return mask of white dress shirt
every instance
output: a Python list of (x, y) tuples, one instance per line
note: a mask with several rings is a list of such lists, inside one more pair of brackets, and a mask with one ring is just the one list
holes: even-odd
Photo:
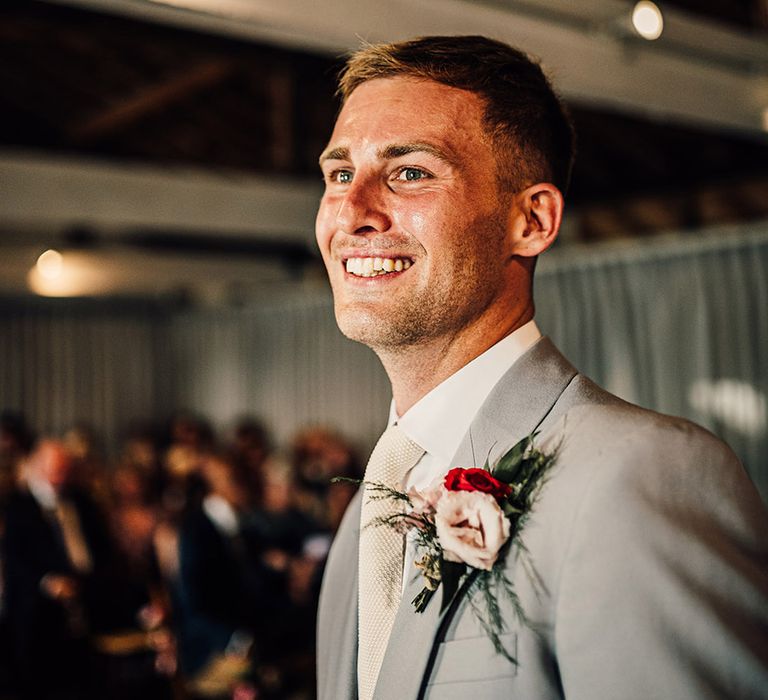
[(215, 494), (211, 494), (203, 499), (202, 508), (207, 517), (218, 531), (225, 536), (229, 537), (233, 537), (239, 534), (240, 530), (239, 518), (236, 511), (232, 505), (221, 496)]
[[(542, 337), (536, 323), (532, 320), (504, 338), (449, 377), (423, 397), (399, 418), (393, 401), (390, 408), (389, 425), (397, 422), (406, 435), (425, 450), (425, 454), (406, 476), (403, 486), (406, 490), (412, 487), (422, 490), (439, 483), (450, 467), (450, 462), (467, 432), (475, 416), (493, 388), (514, 362)], [(405, 554), (404, 571), (408, 572), (415, 555), (413, 544), (409, 541)], [(404, 574), (403, 590), (407, 582)], [(464, 467), (480, 466), (468, 464)], [(483, 461), (485, 456), (478, 456)]]

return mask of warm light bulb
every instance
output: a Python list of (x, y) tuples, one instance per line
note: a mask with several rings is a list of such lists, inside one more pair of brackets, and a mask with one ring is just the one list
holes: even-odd
[(632, 14), (632, 22), (635, 29), (639, 35), (648, 40), (653, 40), (657, 39), (661, 36), (663, 29), (663, 16), (658, 6), (649, 0), (641, 0), (635, 4)]
[(49, 280), (55, 280), (61, 276), (63, 269), (63, 256), (57, 250), (49, 249), (40, 255), (37, 261), (36, 266), (41, 276)]

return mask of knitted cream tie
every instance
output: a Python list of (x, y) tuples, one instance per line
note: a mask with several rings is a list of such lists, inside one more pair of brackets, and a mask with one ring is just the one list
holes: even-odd
[[(388, 498), (372, 500), (370, 488), (366, 486), (363, 496), (359, 545), (359, 593), (358, 694), (359, 700), (371, 700), (401, 597), (403, 562), (405, 541), (403, 535), (386, 525), (377, 525), (373, 521), (401, 511), (402, 503)], [(405, 476), (424, 454), (424, 450), (408, 438), (397, 425), (392, 425), (382, 435), (372, 453), (365, 472), (365, 481), (384, 484), (399, 490)]]
[(93, 566), (90, 553), (84, 537), (80, 522), (75, 506), (68, 502), (59, 500), (57, 504), (54, 513), (59, 525), (67, 554), (71, 564), (79, 573), (87, 573), (91, 571)]

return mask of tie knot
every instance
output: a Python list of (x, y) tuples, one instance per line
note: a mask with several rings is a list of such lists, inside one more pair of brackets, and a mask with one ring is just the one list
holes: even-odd
[(406, 474), (418, 461), (423, 455), (425, 451), (408, 437), (397, 424), (393, 424), (382, 434), (371, 455), (366, 469), (365, 480), (385, 484), (390, 487), (399, 489)]

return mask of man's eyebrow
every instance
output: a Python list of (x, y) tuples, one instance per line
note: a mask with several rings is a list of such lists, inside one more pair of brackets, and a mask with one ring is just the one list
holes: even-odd
[(454, 164), (453, 159), (444, 151), (437, 147), (428, 143), (418, 142), (413, 143), (393, 144), (386, 146), (379, 150), (378, 157), (385, 160), (399, 158), (414, 153), (427, 153), (441, 160), (450, 165)]
[[(396, 159), (402, 157), (415, 153), (427, 153), (441, 160), (450, 165), (454, 165), (454, 160), (444, 151), (428, 143), (416, 142), (410, 142), (401, 144), (391, 144), (383, 147), (377, 153), (378, 158), (384, 160)], [(339, 146), (328, 149), (322, 153), (319, 159), (320, 166), (327, 160), (350, 160), (350, 149), (344, 146)]]
[(350, 150), (346, 147), (340, 146), (325, 150), (321, 155), (319, 159), (319, 164), (322, 165), (327, 160), (349, 160), (350, 156)]

